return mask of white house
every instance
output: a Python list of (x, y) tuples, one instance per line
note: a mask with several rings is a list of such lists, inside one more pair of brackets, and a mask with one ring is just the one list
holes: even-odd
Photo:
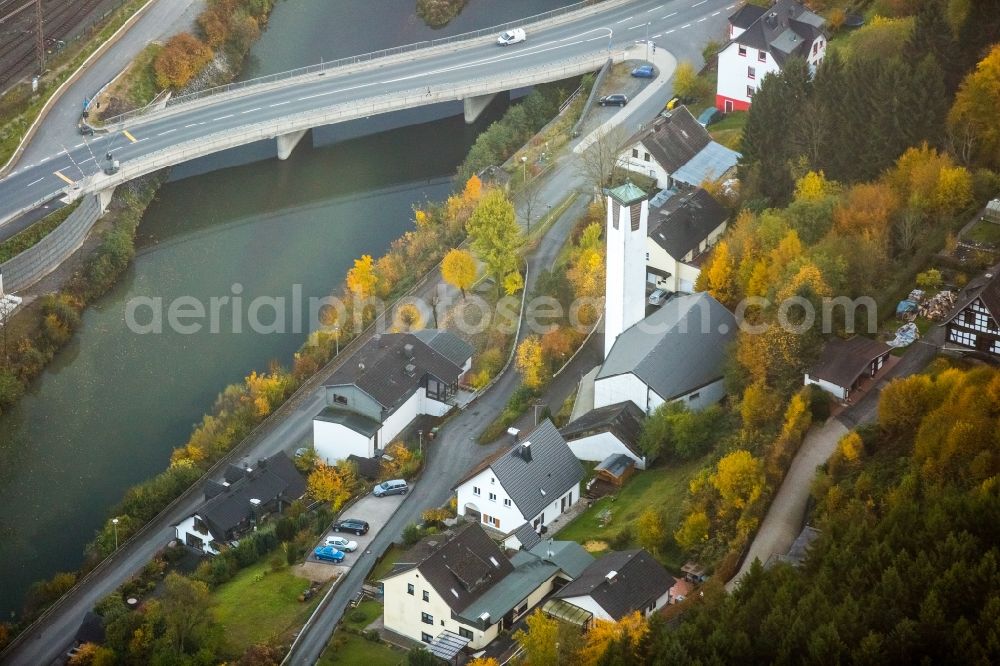
[(327, 406), (313, 418), (313, 439), (317, 456), (331, 465), (352, 455), (364, 458), (375, 457), (419, 415), (443, 416), (452, 409), (459, 379), (471, 368), (473, 348), (452, 333), (433, 329), (427, 329), (411, 333), (375, 336), (333, 373), (326, 383)]
[(828, 41), (823, 30), (825, 20), (795, 0), (777, 0), (769, 9), (746, 3), (729, 17), (729, 41), (718, 54), (718, 77), (716, 107), (725, 112), (746, 110), (750, 107), (753, 95), (766, 75), (779, 72), (788, 58), (795, 56), (805, 59), (813, 72), (823, 59)]
[(645, 470), (647, 463), (646, 457), (640, 446), (640, 439), (645, 414), (633, 401), (628, 400), (592, 410), (568, 424), (560, 431), (575, 456), (582, 461), (600, 462), (615, 454), (623, 454), (635, 461), (636, 468)]
[(584, 612), (577, 614), (577, 623), (588, 627), (593, 620), (616, 621), (631, 613), (638, 611), (647, 617), (668, 603), (670, 589), (676, 581), (647, 551), (642, 549), (610, 553), (595, 561), (575, 579), (560, 589), (542, 610), (561, 619), (571, 619), (574, 615), (566, 612), (565, 604), (572, 606)]
[(893, 349), (884, 343), (860, 336), (855, 336), (846, 340), (834, 338), (827, 342), (818, 360), (804, 376), (804, 385), (814, 384), (841, 400), (849, 400), (851, 391), (857, 388), (864, 378), (871, 379), (883, 368)]
[(734, 168), (739, 158), (739, 153), (713, 141), (707, 130), (694, 118), (684, 105), (658, 115), (649, 127), (640, 131), (625, 141), (625, 147), (618, 157), (618, 163), (622, 168), (654, 179), (659, 188), (672, 190), (679, 187), (696, 187), (706, 180), (720, 180)]
[(664, 402), (683, 401), (690, 409), (702, 409), (721, 400), (725, 393), (723, 378), (727, 346), (735, 339), (737, 328), (735, 317), (721, 304), (705, 291), (694, 294), (675, 296), (646, 318), (619, 335), (596, 376), (594, 383), (594, 409), (630, 400), (648, 415)]
[(436, 535), (418, 545), (415, 549), (430, 548), (430, 553), (394, 570), (382, 580), (384, 599), (384, 627), (411, 639), (425, 642), (432, 653), (449, 660), (459, 650), (467, 646), (475, 650), (481, 649), (529, 612), (557, 587), (578, 576), (593, 562), (593, 558), (576, 543), (545, 540), (529, 550), (521, 550), (509, 558), (480, 526), (474, 523), (462, 526), (454, 535)]
[(209, 481), (205, 489), (205, 501), (193, 514), (174, 526), (176, 538), (189, 547), (210, 555), (218, 554), (223, 543), (237, 539), (245, 532), (253, 528), (267, 514), (282, 511), (284, 507), (305, 495), (306, 482), (285, 453), (281, 452), (258, 462), (256, 467), (241, 468), (230, 464), (221, 482)]
[(699, 188), (693, 191), (669, 197), (660, 207), (656, 207), (658, 197), (651, 201), (651, 218), (647, 240), (647, 282), (657, 288), (673, 292), (690, 293), (694, 291), (694, 285), (700, 273), (700, 263), (725, 231), (729, 212), (704, 189)]
[(546, 419), (520, 441), (488, 458), (471, 470), (454, 488), (457, 496), (457, 512), (459, 516), (473, 515), (482, 524), (504, 535), (509, 535), (522, 525), (529, 524), (537, 533), (580, 500), (580, 483), (583, 478), (583, 468), (553, 424)]
[(1000, 358), (1000, 266), (996, 266), (987, 273), (971, 281), (961, 293), (952, 311), (942, 325), (946, 327), (946, 348), (958, 350), (968, 353), (977, 352), (985, 357)]

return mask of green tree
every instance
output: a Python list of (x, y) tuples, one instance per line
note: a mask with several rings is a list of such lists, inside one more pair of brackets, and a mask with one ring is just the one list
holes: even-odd
[(192, 580), (176, 573), (169, 573), (163, 583), (163, 592), (160, 598), (160, 606), (168, 635), (177, 654), (185, 654), (199, 635), (203, 635), (213, 623), (212, 610), (213, 600), (205, 583)]
[(467, 226), (472, 248), (485, 264), (497, 287), (498, 294), (504, 279), (508, 274), (517, 270), (519, 248), (522, 242), (522, 234), (517, 222), (513, 205), (502, 190), (494, 188), (483, 195), (469, 219)]

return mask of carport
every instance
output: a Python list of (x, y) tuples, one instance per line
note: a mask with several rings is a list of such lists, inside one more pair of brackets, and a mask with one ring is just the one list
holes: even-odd
[(427, 649), (435, 656), (447, 662), (457, 664), (457, 656), (468, 644), (472, 640), (449, 631), (443, 631), (428, 645)]

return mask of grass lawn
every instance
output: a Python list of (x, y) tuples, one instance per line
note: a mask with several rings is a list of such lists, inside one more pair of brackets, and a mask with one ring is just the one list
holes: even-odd
[(370, 599), (361, 602), (357, 608), (347, 610), (342, 621), (344, 625), (359, 630), (363, 630), (383, 613), (383, 604)]
[(363, 664), (367, 666), (397, 666), (404, 663), (405, 656), (404, 652), (387, 644), (368, 641), (357, 635), (337, 630), (318, 662), (318, 666), (338, 666)]
[[(707, 463), (707, 457), (678, 465), (673, 463), (638, 472), (616, 496), (602, 497), (566, 527), (557, 533), (558, 539), (576, 541), (582, 544), (592, 540), (609, 541), (627, 525), (634, 525), (643, 511), (651, 505), (661, 508), (668, 533), (672, 533), (678, 526), (682, 516), (682, 506), (688, 490), (689, 480)], [(677, 548), (672, 546), (660, 553), (660, 561), (676, 571), (683, 563), (683, 556)], [(606, 526), (601, 527), (602, 515), (608, 509), (611, 517)], [(639, 546), (633, 537), (625, 549)]]
[(1000, 246), (1000, 224), (982, 220), (979, 220), (965, 235), (965, 239), (979, 244), (991, 246)]
[(262, 562), (242, 571), (232, 580), (216, 589), (212, 595), (217, 604), (214, 610), (216, 618), (223, 626), (229, 647), (238, 655), (249, 645), (266, 642), (275, 637), (286, 635), (290, 639), (292, 633), (302, 626), (321, 598), (322, 592), (306, 603), (299, 602), (298, 597), (309, 585), (308, 581), (294, 575), (287, 567), (272, 573), (268, 562)]
[(738, 151), (743, 129), (747, 120), (747, 112), (734, 112), (727, 113), (722, 120), (709, 126), (708, 130), (713, 139), (719, 143), (734, 150)]
[(391, 544), (382, 559), (372, 570), (368, 577), (368, 581), (377, 581), (388, 574), (396, 563), (398, 562), (405, 551), (395, 544)]

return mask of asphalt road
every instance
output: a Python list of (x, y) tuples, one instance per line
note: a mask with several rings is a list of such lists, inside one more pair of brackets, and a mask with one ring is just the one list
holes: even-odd
[(675, 34), (700, 31), (707, 23), (715, 24), (725, 20), (733, 0), (671, 0), (665, 2), (638, 0), (624, 5), (611, 6), (605, 11), (555, 26), (529, 32), (528, 41), (506, 48), (474, 40), (465, 49), (416, 51), (408, 59), (383, 67), (376, 63), (325, 74), (250, 95), (206, 100), (175, 106), (128, 124), (123, 130), (87, 139), (77, 135), (72, 146), (66, 145), (54, 153), (35, 158), (43, 161), (23, 166), (0, 181), (0, 221), (7, 221), (28, 207), (70, 191), (91, 175), (101, 179), (106, 153), (111, 152), (124, 165), (131, 160), (180, 145), (195, 146), (207, 136), (236, 133), (250, 125), (328, 107), (361, 104), (378, 97), (422, 89), (449, 89), (561, 61), (592, 55), (649, 38), (669, 50)]

